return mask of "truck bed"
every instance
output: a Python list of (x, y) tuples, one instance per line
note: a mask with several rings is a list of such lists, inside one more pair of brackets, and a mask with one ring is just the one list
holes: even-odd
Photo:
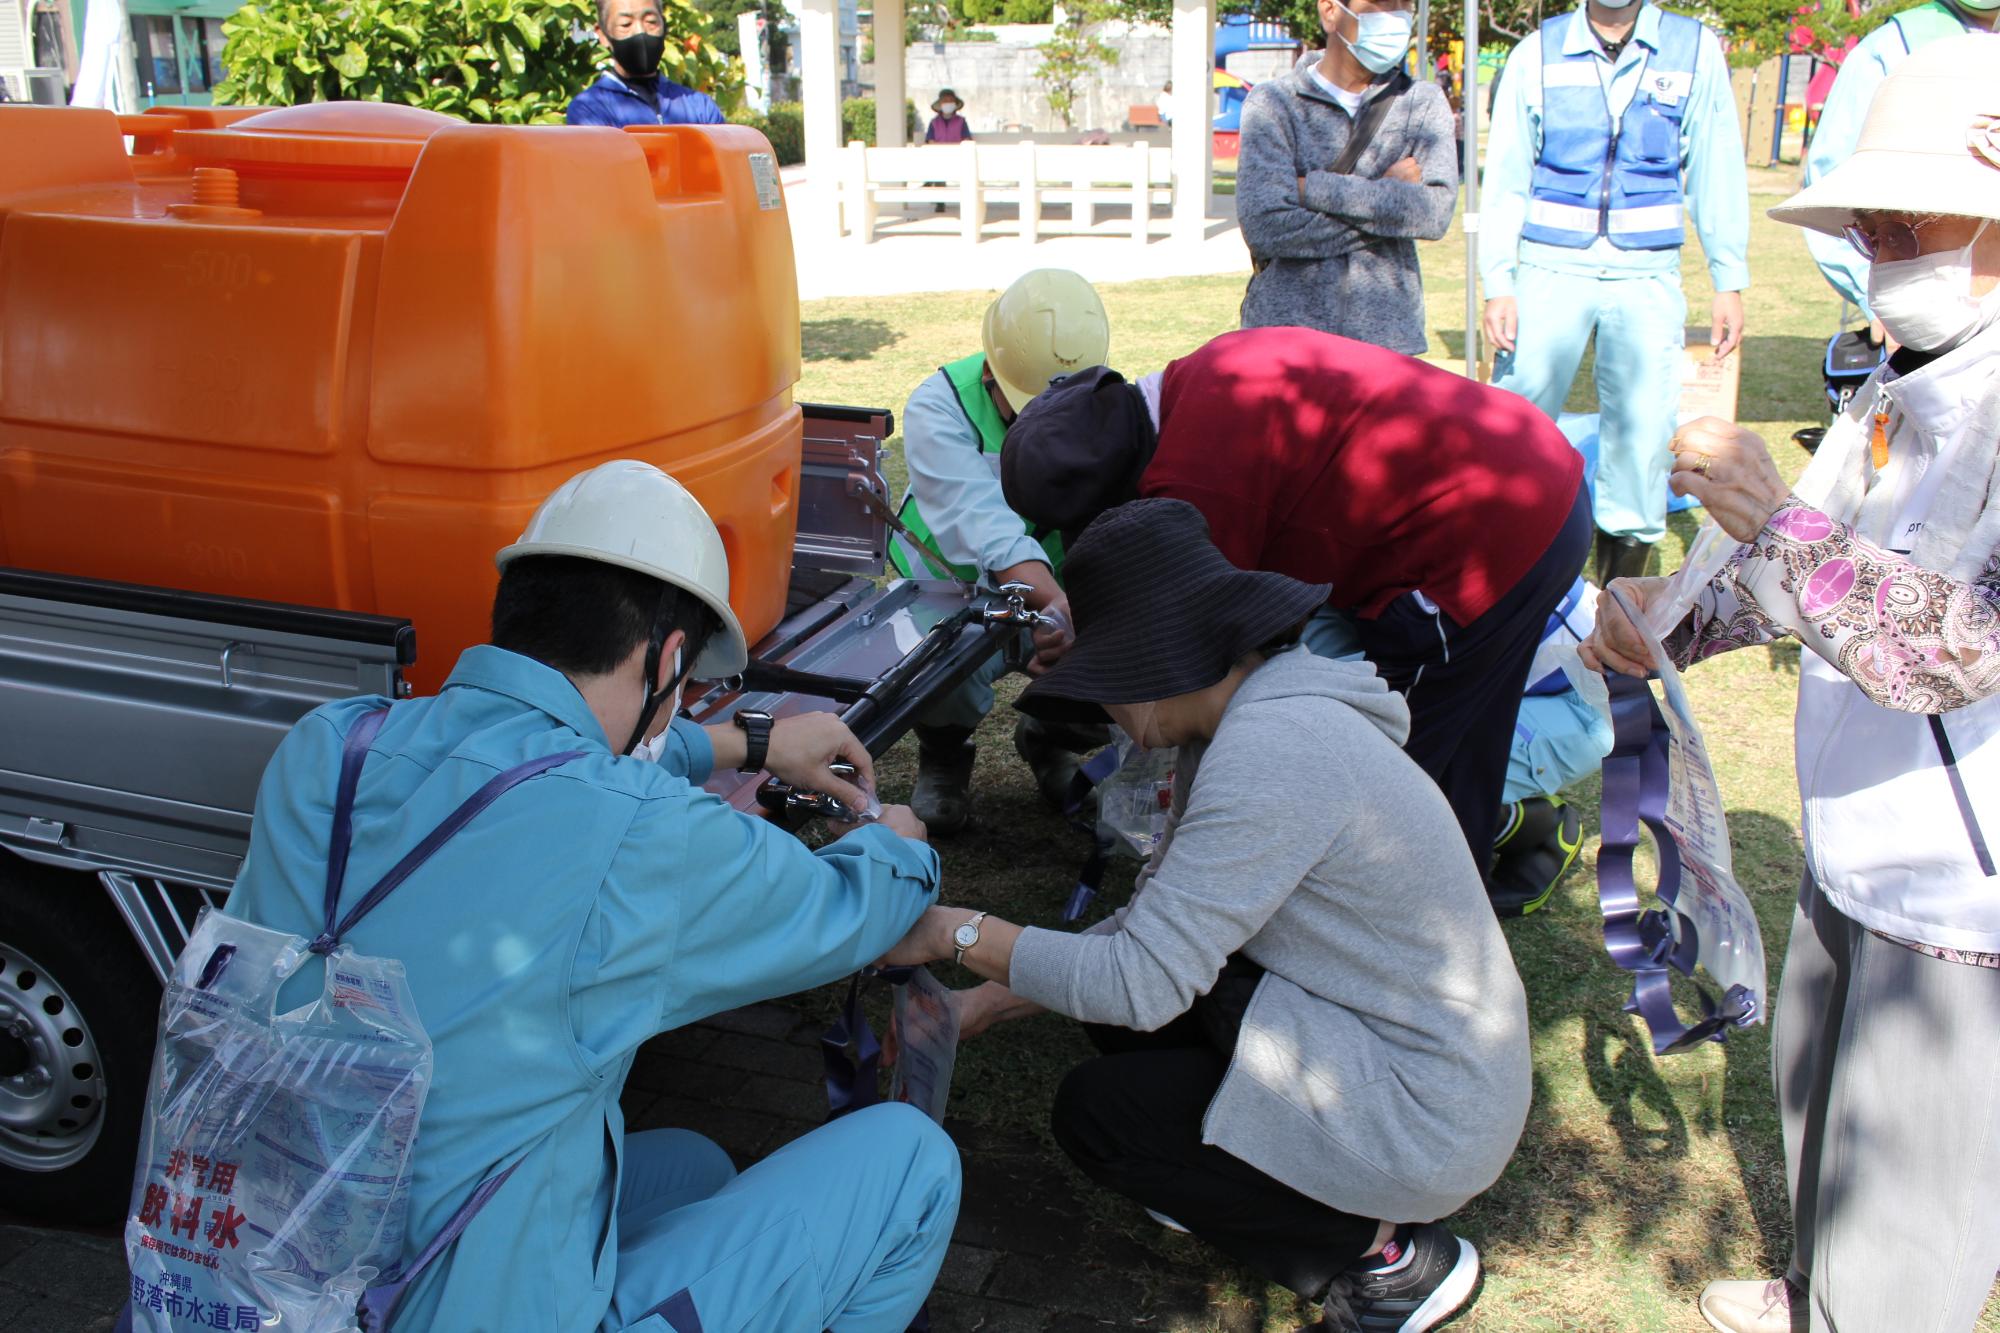
[[(277, 743), (300, 716), (325, 702), (362, 693), (405, 697), (404, 671), (416, 660), (421, 629), (409, 620), (82, 579), (34, 571), (0, 570), (0, 847), (37, 863), (95, 874), (109, 892), (157, 974), (165, 977), (201, 906), (225, 895), (247, 850), (256, 786)], [(882, 753), (907, 731), (919, 713), (1014, 638), (1001, 597), (947, 581), (879, 580), (886, 560), (886, 492), (879, 469), (881, 443), (893, 427), (887, 412), (810, 406), (789, 614), (755, 647), (748, 679), (715, 684), (688, 704), (694, 721), (715, 725), (746, 706), (784, 716), (822, 708), (844, 712), (871, 753)], [(717, 773), (708, 788), (740, 809), (757, 812), (762, 774)]]

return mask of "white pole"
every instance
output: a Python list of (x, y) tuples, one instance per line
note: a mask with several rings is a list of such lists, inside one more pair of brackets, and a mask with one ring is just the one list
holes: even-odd
[(1174, 0), (1171, 34), (1171, 75), (1175, 86), (1174, 117), (1170, 132), (1173, 190), (1171, 233), (1177, 244), (1197, 244), (1205, 238), (1211, 190), (1215, 0)]
[(1463, 102), (1464, 158), (1462, 166), (1465, 193), (1463, 226), (1466, 237), (1466, 295), (1465, 372), (1468, 378), (1477, 378), (1479, 359), (1481, 306), (1478, 294), (1478, 244), (1479, 202), (1478, 142), (1480, 118), (1479, 83), (1479, 0), (1465, 0), (1463, 40)]
[(799, 11), (804, 152), (814, 211), (819, 214), (813, 229), (822, 236), (840, 235), (838, 192), (840, 171), (837, 154), (841, 146), (841, 56), (839, 0), (801, 0)]
[(884, 147), (900, 147), (906, 145), (907, 131), (905, 116), (905, 0), (875, 0), (873, 20), (877, 145)]

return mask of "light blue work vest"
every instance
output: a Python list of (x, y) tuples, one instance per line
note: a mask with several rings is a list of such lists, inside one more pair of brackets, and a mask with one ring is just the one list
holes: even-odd
[(1566, 53), (1563, 35), (1579, 15), (1566, 12), (1541, 25), (1542, 148), (1533, 170), (1524, 240), (1570, 248), (1585, 249), (1605, 234), (1617, 248), (1632, 250), (1677, 248), (1684, 242), (1684, 192), (1681, 177), (1681, 123), (1691, 96), (1702, 25), (1692, 19), (1660, 11), (1659, 46), (1646, 54), (1638, 89), (1614, 126), (1597, 52)]

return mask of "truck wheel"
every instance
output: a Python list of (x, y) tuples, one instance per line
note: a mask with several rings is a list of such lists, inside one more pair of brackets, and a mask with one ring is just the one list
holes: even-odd
[(0, 1195), (11, 1211), (52, 1221), (99, 1223), (115, 1220), (127, 1211), (154, 1042), (160, 987), (102, 886), (88, 875), (50, 870), (0, 854)]

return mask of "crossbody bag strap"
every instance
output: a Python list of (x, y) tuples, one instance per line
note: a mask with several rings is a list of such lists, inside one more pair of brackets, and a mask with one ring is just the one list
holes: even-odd
[[(327, 954), (338, 944), (339, 940), (468, 823), (505, 792), (524, 781), (582, 756), (583, 751), (568, 751), (532, 759), (496, 775), (457, 808), (373, 886), (336, 926), (331, 926), (309, 946), (314, 953)], [(351, 792), (348, 793), (350, 810), (337, 810), (336, 834), (351, 831), (340, 826), (351, 809)], [(329, 884), (334, 898), (329, 911), (329, 922), (337, 906), (338, 884)], [(345, 841), (341, 842), (341, 859), (344, 870)]]
[(390, 711), (385, 707), (365, 714), (344, 739), (329, 845), (324, 902), (323, 937), (333, 932), (352, 841), (352, 809), (360, 775), (367, 753)]
[(1394, 100), (1411, 85), (1406, 72), (1398, 70), (1385, 88), (1365, 105), (1341, 154), (1328, 169), (1337, 174), (1351, 174), (1378, 132)]

